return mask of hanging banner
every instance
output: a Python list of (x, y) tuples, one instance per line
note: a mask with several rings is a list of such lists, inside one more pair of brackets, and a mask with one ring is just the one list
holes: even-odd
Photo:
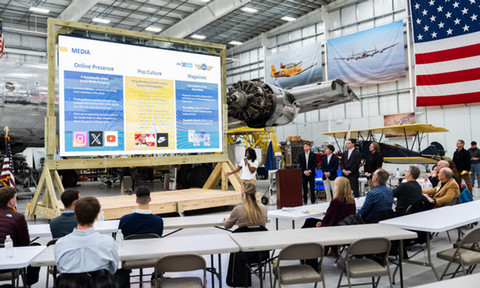
[(287, 51), (273, 55), (267, 56), (265, 62), (265, 69), (266, 73), (265, 78), (267, 83), (283, 88), (289, 88), (308, 84), (318, 82), (322, 80), (321, 44), (322, 43), (315, 43), (315, 44)]
[(411, 4), (415, 59), (416, 87), (417, 106), (426, 106), (456, 104), (480, 102), (480, 43), (480, 7), (478, 2), (472, 1), (462, 1), (446, 2), (441, 5), (434, 5), (424, 1), (412, 1)]
[(355, 87), (389, 82), (406, 77), (403, 28), (403, 21), (398, 21), (393, 23), (360, 32), (346, 36), (328, 40), (327, 44), (328, 50), (328, 67), (329, 79), (341, 79), (350, 86)]

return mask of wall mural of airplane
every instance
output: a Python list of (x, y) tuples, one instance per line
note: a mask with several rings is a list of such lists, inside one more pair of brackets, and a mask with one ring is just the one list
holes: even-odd
[(375, 55), (383, 53), (384, 51), (393, 47), (399, 44), (401, 42), (397, 42), (397, 43), (387, 46), (378, 50), (379, 49), (367, 50), (369, 51), (365, 50), (364, 51), (359, 53), (354, 53), (352, 50), (352, 56), (348, 57), (344, 57), (334, 58), (336, 60), (343, 60), (345, 61), (356, 60), (354, 61), (370, 57), (374, 57)]
[(281, 78), (294, 76), (299, 74), (315, 66), (318, 63), (315, 63), (304, 69), (303, 70), (301, 66), (298, 66), (303, 62), (301, 61), (297, 63), (290, 63), (286, 64), (280, 63), (280, 69), (282, 70), (277, 71), (274, 65), (271, 66), (271, 72), (270, 74), (271, 78)]

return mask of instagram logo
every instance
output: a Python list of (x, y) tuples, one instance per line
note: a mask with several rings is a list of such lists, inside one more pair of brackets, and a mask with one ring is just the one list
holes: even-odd
[(87, 133), (88, 132), (73, 132), (73, 147), (87, 147), (88, 138)]

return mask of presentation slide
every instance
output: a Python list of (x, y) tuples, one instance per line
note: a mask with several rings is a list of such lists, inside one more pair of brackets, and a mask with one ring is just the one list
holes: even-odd
[(60, 156), (98, 156), (144, 154), (218, 152), (222, 151), (223, 139), (221, 91), (221, 58), (216, 56), (174, 51), (65, 36), (58, 37), (59, 88), (59, 118)]

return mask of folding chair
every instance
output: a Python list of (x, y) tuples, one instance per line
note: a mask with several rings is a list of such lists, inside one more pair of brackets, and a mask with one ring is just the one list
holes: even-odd
[[(194, 288), (206, 288), (206, 264), (205, 260), (202, 256), (195, 254), (181, 254), (179, 255), (171, 255), (162, 257), (158, 259), (155, 265), (154, 279), (155, 287), (162, 287), (167, 288), (171, 287)], [(203, 270), (203, 279), (196, 277), (186, 277), (164, 278), (163, 274), (167, 272), (173, 272), (194, 271), (196, 270)]]
[[(260, 281), (260, 287), (263, 287), (263, 281), (268, 268), (270, 283), (272, 287), (271, 264), (272, 259), (269, 254), (269, 249), (264, 251), (230, 253), (229, 265), (227, 275), (227, 283), (243, 286), (248, 287), (250, 280), (250, 274), (258, 274)], [(236, 229), (231, 233), (240, 233), (262, 231), (269, 231), (265, 227), (260, 225), (258, 226), (243, 226)], [(245, 265), (245, 267), (238, 267), (238, 265)], [(238, 281), (240, 277), (241, 281), (239, 283)], [(241, 272), (245, 269), (244, 273)], [(241, 285), (238, 284), (244, 283)]]
[[(324, 247), (317, 243), (307, 243), (303, 244), (292, 244), (282, 249), (279, 254), (277, 266), (274, 271), (275, 276), (274, 285), (275, 288), (278, 279), (279, 287), (281, 287), (281, 284), (287, 285), (309, 283), (315, 283), (315, 288), (318, 282), (322, 282), (323, 288), (325, 288), (325, 283), (322, 268), (322, 264), (324, 253)], [(314, 258), (320, 258), (318, 266), (318, 272), (311, 266), (307, 264), (283, 265), (282, 261), (293, 260), (304, 260), (311, 259)]]
[[(57, 268), (54, 264), (54, 266), (47, 266), (46, 284), (46, 288), (50, 287), (49, 286), (49, 279), (50, 273), (53, 277), (53, 280), (54, 284), (57, 276)], [(55, 244), (58, 239), (59, 238), (56, 238), (49, 241), (46, 246), (49, 247), (47, 246), (55, 245)]]
[[(154, 267), (158, 259), (147, 259), (145, 260), (138, 260), (124, 261), (122, 264), (122, 268), (127, 270), (129, 269), (133, 270), (134, 269), (139, 269), (139, 287), (142, 287), (143, 281), (143, 268), (147, 268)], [(125, 237), (125, 240), (144, 239), (155, 238), (159, 238), (161, 237), (157, 234), (153, 233), (149, 233), (145, 234), (132, 234)], [(133, 282), (136, 283), (138, 282)]]
[[(437, 257), (441, 259), (449, 262), (447, 266), (440, 279), (443, 279), (445, 276), (452, 275), (451, 279), (456, 275), (461, 267), (463, 275), (471, 274), (475, 268), (480, 262), (480, 251), (479, 247), (480, 237), (480, 226), (467, 232), (461, 241), (456, 248), (452, 248), (438, 252), (437, 253)], [(458, 265), (457, 269), (452, 273), (446, 274), (452, 262)], [(470, 245), (470, 249), (463, 248)], [(469, 268), (465, 269), (466, 265)]]
[(110, 271), (103, 269), (101, 270), (93, 271), (81, 273), (63, 273), (59, 275), (56, 279), (54, 287), (59, 288), (93, 288), (97, 287), (108, 288), (118, 288), (118, 284), (113, 276)]
[[(348, 247), (344, 260), (345, 265), (338, 282), (337, 288), (346, 286), (351, 287), (351, 278), (360, 278), (371, 277), (372, 281), (371, 283), (373, 287), (377, 287), (381, 276), (388, 275), (390, 288), (393, 288), (392, 283), (389, 266), (388, 257), (391, 245), (389, 240), (385, 238), (369, 238), (357, 240)], [(343, 274), (344, 271), (348, 280), (348, 285), (341, 285)], [(363, 257), (359, 259), (354, 256), (371, 256), (369, 258)], [(370, 259), (374, 257), (378, 260), (377, 261)], [(375, 283), (375, 277), (378, 277), (377, 281)], [(358, 286), (362, 284), (354, 284)], [(369, 283), (361, 283), (364, 284), (371, 284)]]

